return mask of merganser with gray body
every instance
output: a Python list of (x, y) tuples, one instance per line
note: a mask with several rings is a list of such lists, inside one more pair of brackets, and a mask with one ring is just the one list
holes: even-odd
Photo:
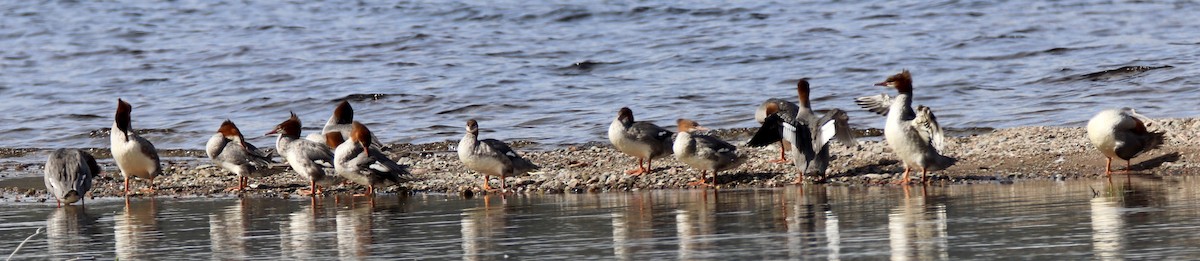
[[(717, 182), (716, 177), (718, 172), (738, 167), (745, 161), (746, 157), (738, 155), (735, 146), (712, 136), (694, 133), (692, 131), (707, 130), (694, 121), (686, 119), (677, 119), (678, 131), (673, 147), (675, 157), (680, 161), (695, 169), (701, 170), (701, 179), (687, 184), (691, 186), (701, 185), (714, 186)], [(706, 174), (709, 170), (713, 172), (713, 180), (710, 185), (706, 180)]]
[(206, 145), (206, 154), (215, 164), (228, 171), (237, 175), (239, 183), (235, 190), (244, 191), (248, 183), (249, 177), (264, 177), (273, 173), (268, 170), (272, 161), (269, 155), (261, 151), (255, 146), (246, 141), (243, 135), (234, 123), (230, 120), (225, 120), (216, 132), (208, 141)]
[(875, 85), (894, 88), (900, 93), (894, 98), (884, 94), (874, 96), (860, 97), (856, 99), (857, 104), (864, 108), (887, 117), (884, 133), (888, 144), (904, 164), (905, 170), (903, 179), (897, 183), (910, 183), (909, 174), (913, 168), (919, 168), (922, 174), (921, 179), (925, 183), (928, 171), (943, 170), (955, 164), (957, 160), (940, 154), (944, 147), (944, 135), (942, 130), (930, 108), (919, 105), (915, 113), (911, 107), (913, 96), (911, 75), (906, 69), (901, 72), (889, 77), (883, 82)]
[(1129, 108), (1103, 110), (1089, 120), (1087, 127), (1088, 138), (1092, 143), (1106, 158), (1106, 165), (1105, 174), (1110, 176), (1112, 171), (1111, 164), (1113, 158), (1119, 158), (1126, 161), (1125, 173), (1130, 170), (1130, 160), (1143, 153), (1158, 147), (1164, 141), (1164, 132), (1151, 132), (1146, 128), (1152, 125), (1151, 119), (1137, 113)]
[(540, 168), (528, 160), (523, 158), (502, 141), (491, 139), (478, 140), (478, 124), (476, 120), (469, 119), (466, 126), (466, 133), (458, 145), (457, 152), (460, 160), (467, 168), (484, 174), (485, 182), (483, 188), (487, 190), (492, 190), (488, 183), (490, 176), (498, 176), (501, 180), (501, 191), (506, 190), (505, 177), (521, 175)]
[[(333, 113), (324, 126), (320, 134), (309, 134), (306, 139), (320, 143), (326, 143), (325, 138), (330, 133), (339, 133), (344, 141), (350, 137), (352, 130), (352, 124), (354, 121), (354, 110), (348, 101), (342, 101), (335, 109)], [(383, 143), (376, 138), (372, 136), (371, 145), (380, 148), (384, 148)], [(336, 149), (336, 147), (331, 147), (331, 149)]]
[(92, 178), (100, 174), (102, 170), (93, 157), (86, 152), (76, 149), (57, 149), (50, 153), (44, 168), (44, 180), (48, 193), (53, 196), (60, 208), (64, 202), (68, 205), (82, 200), (90, 189), (92, 185)]
[(400, 175), (408, 175), (408, 171), (389, 158), (380, 151), (370, 146), (368, 142), (372, 140), (373, 135), (365, 125), (355, 121), (352, 125), (350, 140), (337, 145), (336, 137), (330, 145), (336, 147), (334, 161), (335, 169), (338, 175), (351, 181), (368, 187), (367, 195), (374, 195), (375, 186), (386, 186), (401, 183)]
[(321, 193), (320, 187), (317, 183), (328, 183), (326, 168), (333, 168), (333, 153), (327, 145), (304, 139), (300, 139), (301, 123), (296, 114), (292, 113), (290, 118), (279, 124), (266, 135), (278, 134), (278, 138), (276, 143), (277, 151), (286, 162), (300, 175), (310, 180), (311, 193), (315, 195)]
[(672, 154), (673, 133), (662, 128), (652, 123), (644, 121), (635, 121), (632, 110), (624, 107), (619, 110), (616, 118), (610, 125), (608, 132), (608, 137), (611, 143), (620, 151), (638, 159), (638, 168), (625, 172), (631, 175), (638, 175), (653, 172), (651, 160)]
[(124, 193), (128, 196), (130, 177), (136, 177), (147, 180), (150, 184), (149, 190), (154, 191), (154, 178), (162, 174), (162, 170), (159, 156), (152, 143), (138, 135), (132, 128), (130, 116), (132, 105), (118, 98), (118, 105), (113, 126), (110, 131), (111, 153), (124, 178)]
[[(797, 85), (799, 101), (799, 106), (791, 112), (787, 112), (777, 103), (768, 103), (765, 109), (766, 116), (762, 125), (747, 144), (754, 147), (766, 146), (778, 141), (797, 149), (793, 151), (793, 161), (800, 173), (794, 184), (803, 183), (805, 175), (810, 174), (815, 175), (819, 178), (824, 178), (830, 161), (829, 148), (829, 141), (835, 138), (843, 145), (850, 146), (855, 143), (846, 112), (835, 108), (826, 113), (823, 117), (819, 117), (812, 111), (809, 96), (810, 92), (809, 83), (806, 78), (801, 78)], [(791, 114), (793, 118), (786, 118)]]
[[(757, 109), (755, 113), (755, 120), (761, 125), (765, 124), (769, 115), (778, 114), (781, 119), (795, 119), (798, 111), (799, 111), (799, 106), (784, 99), (774, 98), (770, 98), (762, 103)], [(780, 138), (779, 142), (780, 150), (780, 155), (778, 159), (770, 160), (774, 163), (786, 163), (790, 160), (787, 157), (786, 151), (791, 150), (792, 146), (784, 140)], [(770, 113), (766, 110), (769, 106), (773, 106), (777, 109), (775, 113)], [(782, 129), (779, 129), (781, 134), (782, 136)]]

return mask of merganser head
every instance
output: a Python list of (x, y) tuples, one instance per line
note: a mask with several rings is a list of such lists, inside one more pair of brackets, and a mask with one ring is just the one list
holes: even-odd
[(900, 73), (893, 75), (889, 77), (883, 82), (875, 84), (878, 86), (882, 86), (891, 87), (897, 89), (901, 93), (912, 93), (912, 82), (911, 75), (908, 70), (904, 69)]
[(232, 121), (228, 119), (222, 123), (217, 132), (227, 139), (234, 140), (241, 140), (243, 137), (240, 131)]
[(335, 131), (331, 132), (325, 134), (326, 145), (331, 148), (335, 149), (343, 143), (346, 142), (340, 132)]
[(772, 115), (776, 113), (780, 110), (779, 104), (775, 102), (771, 102), (771, 103), (766, 104), (766, 108), (765, 106), (764, 110), (767, 116)]
[(336, 107), (333, 113), (334, 119), (337, 124), (350, 124), (355, 120), (353, 119), (354, 115), (353, 109), (349, 102), (344, 100)]
[(709, 129), (703, 127), (698, 123), (692, 120), (686, 119), (677, 119), (678, 130), (680, 133), (689, 132), (693, 130), (699, 130), (701, 131)]
[(131, 119), (130, 114), (132, 108), (130, 104), (118, 98), (118, 104), (115, 116), (115, 122), (119, 131), (128, 136), (128, 132), (131, 127)]
[(478, 135), (478, 125), (477, 121), (473, 119), (469, 119), (467, 122), (466, 126), (466, 130), (469, 134), (474, 135)]
[(294, 112), (290, 112), (290, 116), (289, 119), (277, 125), (271, 132), (267, 133), (267, 135), (276, 134), (280, 134), (281, 136), (285, 136), (297, 139), (300, 137), (301, 129), (301, 123), (298, 117)]
[(349, 142), (359, 143), (363, 148), (367, 148), (371, 140), (373, 135), (367, 127), (359, 122), (355, 121), (352, 124), (352, 129), (351, 134), (349, 138)]
[(618, 115), (617, 120), (628, 125), (634, 122), (634, 118), (632, 110), (626, 107), (622, 107), (618, 112)]
[(806, 108), (811, 108), (810, 103), (810, 96), (809, 98), (810, 90), (810, 85), (807, 78), (800, 78), (797, 84), (797, 89), (799, 100), (799, 106)]

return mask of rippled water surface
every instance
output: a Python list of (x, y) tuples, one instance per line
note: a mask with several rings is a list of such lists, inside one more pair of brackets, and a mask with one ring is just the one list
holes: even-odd
[(133, 199), (127, 203), (118, 199), (95, 199), (84, 208), (30, 203), (0, 206), (4, 215), (0, 233), (0, 249), (11, 250), (41, 226), (46, 231), (32, 237), (15, 256), (21, 259), (118, 258), (124, 260), (153, 259), (314, 259), (368, 257), (382, 258), (493, 259), (577, 259), (581, 258), (758, 260), (763, 259), (846, 259), (941, 260), (1027, 258), (1079, 260), (1084, 259), (1192, 259), (1200, 257), (1200, 218), (1200, 178), (1145, 179), (1117, 177), (1112, 181), (1022, 182), (1006, 185), (960, 185), (944, 187), (790, 187), (785, 189), (708, 191), (698, 190), (663, 190), (651, 192), (462, 198), (442, 195), (382, 196), (372, 202), (359, 198), (292, 199)]
[(914, 72), (918, 103), (933, 106), (944, 126), (955, 128), (1036, 125), (1079, 125), (1100, 107), (1131, 106), (1152, 117), (1192, 117), (1200, 110), (1200, 72), (1194, 67), (1200, 45), (1200, 4), (1186, 1), (782, 1), (778, 2), (674, 1), (182, 1), (0, 1), (0, 112), (0, 147), (104, 147), (117, 96), (133, 102), (134, 127), (152, 132), (145, 135), (162, 148), (199, 149), (223, 119), (231, 118), (248, 134), (264, 133), (295, 110), (309, 127), (321, 126), (338, 99), (352, 99), (359, 117), (386, 142), (428, 142), (459, 138), (465, 118), (478, 118), (488, 137), (528, 139), (549, 144), (597, 141), (621, 105), (633, 108), (638, 118), (670, 125), (679, 117), (693, 118), (712, 128), (752, 127), (752, 110), (767, 97), (795, 98), (793, 84), (797, 78), (812, 77), (816, 107), (849, 109), (855, 127), (882, 127), (882, 118), (855, 107), (852, 98), (886, 91), (870, 85), (906, 67)]

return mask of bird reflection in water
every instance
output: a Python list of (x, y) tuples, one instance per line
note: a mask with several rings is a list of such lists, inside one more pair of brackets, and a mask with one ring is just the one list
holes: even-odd
[(340, 259), (345, 260), (356, 260), (371, 257), (370, 246), (373, 240), (373, 232), (372, 234), (373, 223), (372, 214), (377, 206), (373, 196), (371, 199), (364, 201), (349, 200), (349, 206), (344, 209), (339, 209), (336, 215), (337, 247)]
[[(707, 251), (712, 249), (711, 240), (703, 240), (706, 236), (714, 235), (717, 229), (716, 208), (719, 198), (719, 190), (706, 190), (694, 193), (686, 194), (703, 198), (691, 201), (692, 203), (680, 206), (675, 212), (676, 229), (679, 247), (678, 256), (680, 260), (689, 260), (708, 257)], [(712, 198), (707, 197), (712, 193)]]
[(156, 253), (150, 250), (165, 237), (159, 230), (157, 222), (158, 211), (154, 197), (143, 200), (132, 200), (126, 196), (124, 211), (115, 220), (114, 232), (115, 238), (115, 248), (117, 259), (122, 260), (141, 260), (152, 259)]
[(328, 249), (335, 238), (321, 238), (328, 237), (328, 230), (336, 227), (333, 219), (327, 218), (328, 214), (325, 205), (326, 199), (312, 199), (310, 205), (302, 207), (289, 215), (287, 223), (281, 225), (281, 244), (280, 248), (283, 259), (290, 259), (311, 260), (321, 256), (327, 256), (327, 254), (320, 254), (315, 251)]
[(616, 210), (612, 212), (613, 244), (614, 257), (621, 260), (633, 260), (638, 259), (636, 253), (644, 250), (641, 244), (653, 238), (653, 217), (654, 209), (652, 193), (644, 192), (635, 192), (626, 197), (618, 197), (627, 201), (625, 205), (615, 206)]
[(1104, 191), (1090, 200), (1093, 250), (1098, 260), (1125, 260), (1124, 254), (1127, 246), (1125, 231), (1127, 227), (1142, 224), (1154, 223), (1150, 220), (1151, 211), (1131, 211), (1139, 208), (1158, 207), (1166, 204), (1165, 190), (1161, 188), (1164, 182), (1145, 177), (1131, 178), (1132, 175), (1127, 175), (1126, 181), (1114, 183), (1110, 176), (1107, 180)]
[(46, 240), (49, 252), (49, 258), (57, 260), (64, 260), (73, 259), (78, 260), (95, 259), (86, 255), (87, 247), (100, 242), (93, 240), (90, 236), (101, 234), (96, 223), (99, 218), (88, 214), (84, 207), (79, 205), (67, 205), (53, 210), (47, 219), (46, 230)]
[(949, 259), (948, 248), (947, 216), (946, 197), (939, 195), (930, 195), (928, 186), (920, 186), (919, 195), (910, 190), (910, 186), (903, 186), (905, 197), (899, 206), (891, 210), (888, 216), (888, 226), (891, 256), (891, 260), (927, 260), (934, 259), (945, 260)]
[(840, 260), (841, 241), (838, 218), (829, 205), (828, 189), (820, 185), (806, 185), (802, 187), (790, 188), (781, 191), (783, 197), (779, 198), (782, 203), (783, 225), (787, 234), (785, 243), (789, 258), (807, 258), (819, 255), (817, 246), (822, 242), (817, 232), (823, 233), (828, 260)]
[(508, 209), (507, 198), (503, 196), (495, 197), (491, 194), (483, 195), (484, 206), (465, 209), (462, 214), (461, 227), (463, 256), (464, 260), (478, 260), (503, 259), (507, 257), (500, 243), (507, 233), (508, 221), (507, 213)]

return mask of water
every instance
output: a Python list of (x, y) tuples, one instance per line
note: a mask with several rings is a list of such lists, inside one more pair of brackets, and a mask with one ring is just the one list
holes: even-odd
[(433, 194), (379, 197), (374, 203), (358, 198), (292, 199), (133, 199), (127, 204), (119, 199), (94, 200), (85, 207), (54, 208), (45, 204), (14, 204), (3, 206), (0, 249), (11, 250), (38, 227), (46, 226), (46, 233), (34, 236), (15, 257), (22, 259), (65, 259), (79, 257), (134, 259), (314, 259), (370, 257), (384, 259), (409, 258), (436, 259), (578, 259), (582, 258), (759, 260), (764, 259), (845, 259), (942, 260), (1021, 258), (1062, 259), (1193, 259), (1200, 256), (1200, 221), (1195, 218), (1200, 212), (1200, 179), (1192, 177), (1158, 179), (1117, 177), (1110, 183), (1105, 180), (1024, 182), (1007, 185), (960, 185), (930, 188), (813, 186), (778, 189), (710, 191), (696, 190), (660, 190), (648, 192), (465, 198)]
[[(1193, 18), (1200, 5), (1189, 1), (892, 1), (784, 1), (780, 2), (674, 1), (340, 1), (3, 1), (0, 9), (0, 95), (1, 147), (105, 147), (117, 96), (134, 103), (134, 125), (161, 148), (199, 149), (224, 118), (233, 119), (250, 137), (265, 132), (295, 110), (309, 128), (321, 126), (339, 99), (352, 99), (359, 117), (384, 141), (425, 143), (460, 138), (466, 118), (479, 118), (486, 136), (558, 144), (603, 140), (603, 132), (621, 105), (633, 108), (638, 118), (672, 126), (677, 117), (693, 118), (711, 128), (753, 127), (752, 110), (768, 97), (794, 98), (794, 80), (812, 77), (816, 107), (849, 109), (854, 127), (882, 127), (883, 119), (855, 107), (852, 98), (887, 91), (871, 85), (904, 68), (913, 70), (917, 88), (916, 102), (934, 107), (943, 125), (951, 128), (1080, 125), (1101, 107), (1131, 106), (1152, 117), (1191, 117), (1200, 112), (1196, 99), (1179, 99), (1200, 95), (1200, 73), (1193, 64), (1200, 58), (1200, 21)], [(250, 140), (270, 144), (269, 137)]]

